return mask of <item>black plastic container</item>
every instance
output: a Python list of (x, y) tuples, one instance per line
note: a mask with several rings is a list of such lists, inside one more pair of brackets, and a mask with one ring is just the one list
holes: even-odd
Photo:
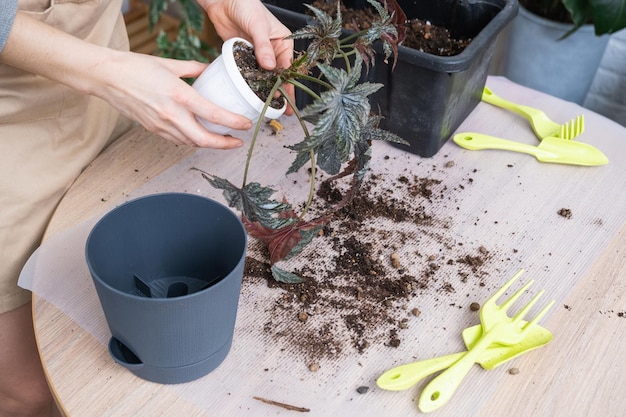
[[(417, 18), (430, 21), (434, 25), (446, 27), (454, 37), (471, 37), (472, 41), (464, 51), (456, 56), (446, 57), (437, 56), (406, 47), (400, 46), (395, 70), (383, 62), (383, 56), (378, 54), (375, 66), (370, 71), (373, 75), (373, 81), (384, 84), (384, 88), (380, 90), (371, 97), (372, 109), (379, 109), (384, 117), (381, 127), (397, 134), (410, 143), (410, 146), (396, 145), (412, 153), (427, 157), (434, 156), (472, 111), (480, 100), (487, 76), (489, 66), (495, 47), (497, 36), (516, 15), (519, 7), (517, 0), (397, 0), (409, 19)], [(263, 0), (267, 6), (285, 25), (294, 30), (305, 25), (308, 18), (305, 14), (304, 2), (311, 4), (312, 0)], [(347, 0), (343, 2), (348, 8), (366, 8), (367, 2), (362, 0)]]

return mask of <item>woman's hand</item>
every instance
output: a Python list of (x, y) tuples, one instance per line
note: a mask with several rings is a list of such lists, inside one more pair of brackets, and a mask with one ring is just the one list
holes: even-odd
[[(203, 98), (199, 93), (180, 78), (197, 77), (208, 65), (193, 61), (183, 61), (156, 57), (148, 55), (124, 52), (113, 52), (113, 57), (103, 62), (96, 70), (96, 78), (104, 83), (92, 83), (93, 87), (100, 84), (100, 88), (92, 88), (91, 93), (104, 99), (130, 118), (137, 121), (149, 130), (175, 143), (195, 146), (227, 149), (242, 146), (242, 140), (228, 136), (224, 136), (207, 131), (197, 120), (196, 115), (210, 122), (241, 130), (246, 130), (252, 127), (251, 121), (245, 117), (219, 107)], [(116, 74), (110, 78), (105, 74)]]
[[(286, 39), (291, 33), (263, 4), (260, 0), (198, 0), (199, 4), (205, 9), (219, 36), (225, 40), (235, 37), (241, 37), (248, 40), (254, 45), (255, 53), (257, 60), (262, 67), (269, 70), (277, 68), (288, 68), (292, 63), (294, 43), (292, 39)], [(288, 83), (285, 87), (289, 96), (294, 97), (294, 90), (292, 85)], [(286, 114), (293, 114), (293, 110), (288, 106)]]
[[(251, 120), (219, 107), (204, 98), (180, 77), (198, 77), (207, 65), (191, 61), (173, 60), (135, 53), (118, 51), (89, 43), (38, 21), (23, 13), (18, 12), (4, 48), (0, 54), (0, 62), (49, 78), (84, 93), (102, 98), (123, 114), (140, 123), (148, 130), (178, 144), (226, 149), (240, 147), (242, 140), (209, 132), (197, 121), (196, 116), (233, 129), (246, 130), (251, 128)], [(283, 39), (291, 33), (257, 0), (200, 0), (208, 9), (220, 36), (225, 37), (241, 36), (251, 40), (255, 46), (256, 55), (264, 67), (271, 69), (276, 66), (287, 67), (291, 62), (293, 51), (293, 41)]]
[(123, 114), (142, 124), (146, 129), (178, 144), (226, 149), (242, 146), (242, 140), (209, 132), (197, 121), (195, 116), (235, 129), (245, 130), (251, 128), (250, 120), (213, 104), (202, 97), (190, 86), (183, 81), (180, 77), (196, 77), (206, 68), (206, 64), (190, 61), (171, 60), (137, 53), (118, 51), (86, 42), (34, 19), (26, 14), (18, 12), (4, 48), (0, 54), (0, 61), (32, 73), (41, 75), (82, 92), (102, 98)]
[(257, 60), (263, 68), (271, 70), (277, 67), (286, 68), (290, 66), (293, 56), (293, 39), (284, 39), (292, 33), (258, 0), (199, 0), (199, 4), (205, 9), (211, 21), (220, 37), (225, 40), (234, 37), (241, 37), (250, 41), (254, 46)]

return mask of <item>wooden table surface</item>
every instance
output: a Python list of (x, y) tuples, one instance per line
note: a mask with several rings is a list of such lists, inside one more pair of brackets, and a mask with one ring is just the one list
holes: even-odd
[[(621, 212), (620, 225), (563, 299), (558, 300), (559, 305), (543, 324), (557, 335), (554, 341), (535, 353), (518, 357), (513, 364), (521, 370), (531, 370), (531, 375), (512, 377), (491, 390), (479, 408), (465, 414), (464, 409), (457, 409), (457, 415), (496, 416), (591, 416), (614, 417), (626, 415), (626, 396), (622, 395), (626, 379), (626, 272), (626, 214)], [(54, 304), (34, 293), (34, 319), (39, 348), (48, 377), (62, 410), (69, 416), (85, 417), (94, 416), (222, 416), (219, 412), (208, 412), (167, 386), (143, 381), (114, 362), (108, 355), (107, 347)], [(174, 165), (193, 155), (195, 150), (175, 146), (137, 127), (105, 151), (81, 176), (63, 199), (51, 221), (46, 236), (51, 237), (93, 216), (106, 211), (125, 199), (136, 189)], [(268, 415), (293, 415), (298, 413), (259, 403), (258, 407), (269, 408)], [(480, 103), (480, 110), (471, 115), (469, 119), (501, 113)], [(609, 155), (612, 164), (620, 164), (623, 175), (626, 155)], [(296, 403), (313, 404), (325, 401), (311, 393), (311, 398), (297, 398)], [(499, 80), (507, 89), (507, 97), (515, 97), (518, 87)], [(397, 401), (413, 401), (414, 393), (402, 395), (395, 393)], [(612, 130), (622, 134), (614, 140), (626, 140), (626, 130), (612, 126)], [(240, 415), (261, 415), (247, 407)], [(454, 404), (463, 408), (463, 401), (472, 401), (465, 397)], [(367, 409), (361, 409), (357, 415), (368, 416)], [(625, 174), (616, 180), (623, 187)], [(309, 415), (324, 415), (315, 412), (314, 406)], [(592, 125), (588, 129), (604, 130)], [(520, 89), (520, 97), (527, 90)], [(413, 414), (420, 414), (415, 406)]]

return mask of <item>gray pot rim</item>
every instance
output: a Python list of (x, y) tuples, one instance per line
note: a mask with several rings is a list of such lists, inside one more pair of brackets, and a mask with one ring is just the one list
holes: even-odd
[[(536, 14), (528, 10), (521, 5), (520, 4), (518, 14), (523, 17), (539, 25), (545, 26), (562, 32), (564, 34), (573, 29), (574, 25), (570, 23), (565, 23), (552, 20)], [(581, 32), (582, 33), (590, 33), (596, 36), (594, 30), (595, 30), (593, 24), (585, 24), (580, 27), (575, 33)]]
[[(89, 259), (88, 253), (89, 243), (96, 228), (116, 211), (120, 208), (124, 206), (148, 199), (170, 196), (180, 196), (186, 198), (200, 199), (222, 206), (240, 225), (244, 239), (243, 246), (243, 255), (237, 264), (233, 266), (232, 271), (245, 262), (246, 256), (248, 235), (246, 230), (238, 216), (234, 212), (224, 205), (210, 198), (195, 194), (179, 192), (162, 192), (141, 196), (127, 201), (115, 207), (103, 215), (96, 223), (93, 227), (88, 236), (85, 245), (85, 259), (90, 271), (93, 271), (93, 266)], [(227, 285), (225, 282), (226, 275), (208, 287), (200, 291), (173, 298), (151, 298), (122, 291), (112, 286), (104, 280), (98, 274), (94, 274), (99, 283), (116, 294), (133, 297), (139, 302), (144, 303), (178, 303), (182, 301), (189, 300), (199, 297), (208, 289)]]

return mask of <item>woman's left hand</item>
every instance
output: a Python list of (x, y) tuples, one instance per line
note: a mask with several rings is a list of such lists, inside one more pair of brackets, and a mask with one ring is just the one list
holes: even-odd
[(199, 4), (205, 9), (219, 36), (224, 40), (234, 37), (241, 37), (250, 41), (254, 46), (257, 60), (263, 68), (271, 70), (277, 67), (282, 68), (289, 67), (293, 58), (293, 39), (284, 39), (291, 34), (290, 30), (281, 23), (263, 4), (260, 0), (199, 0)]

